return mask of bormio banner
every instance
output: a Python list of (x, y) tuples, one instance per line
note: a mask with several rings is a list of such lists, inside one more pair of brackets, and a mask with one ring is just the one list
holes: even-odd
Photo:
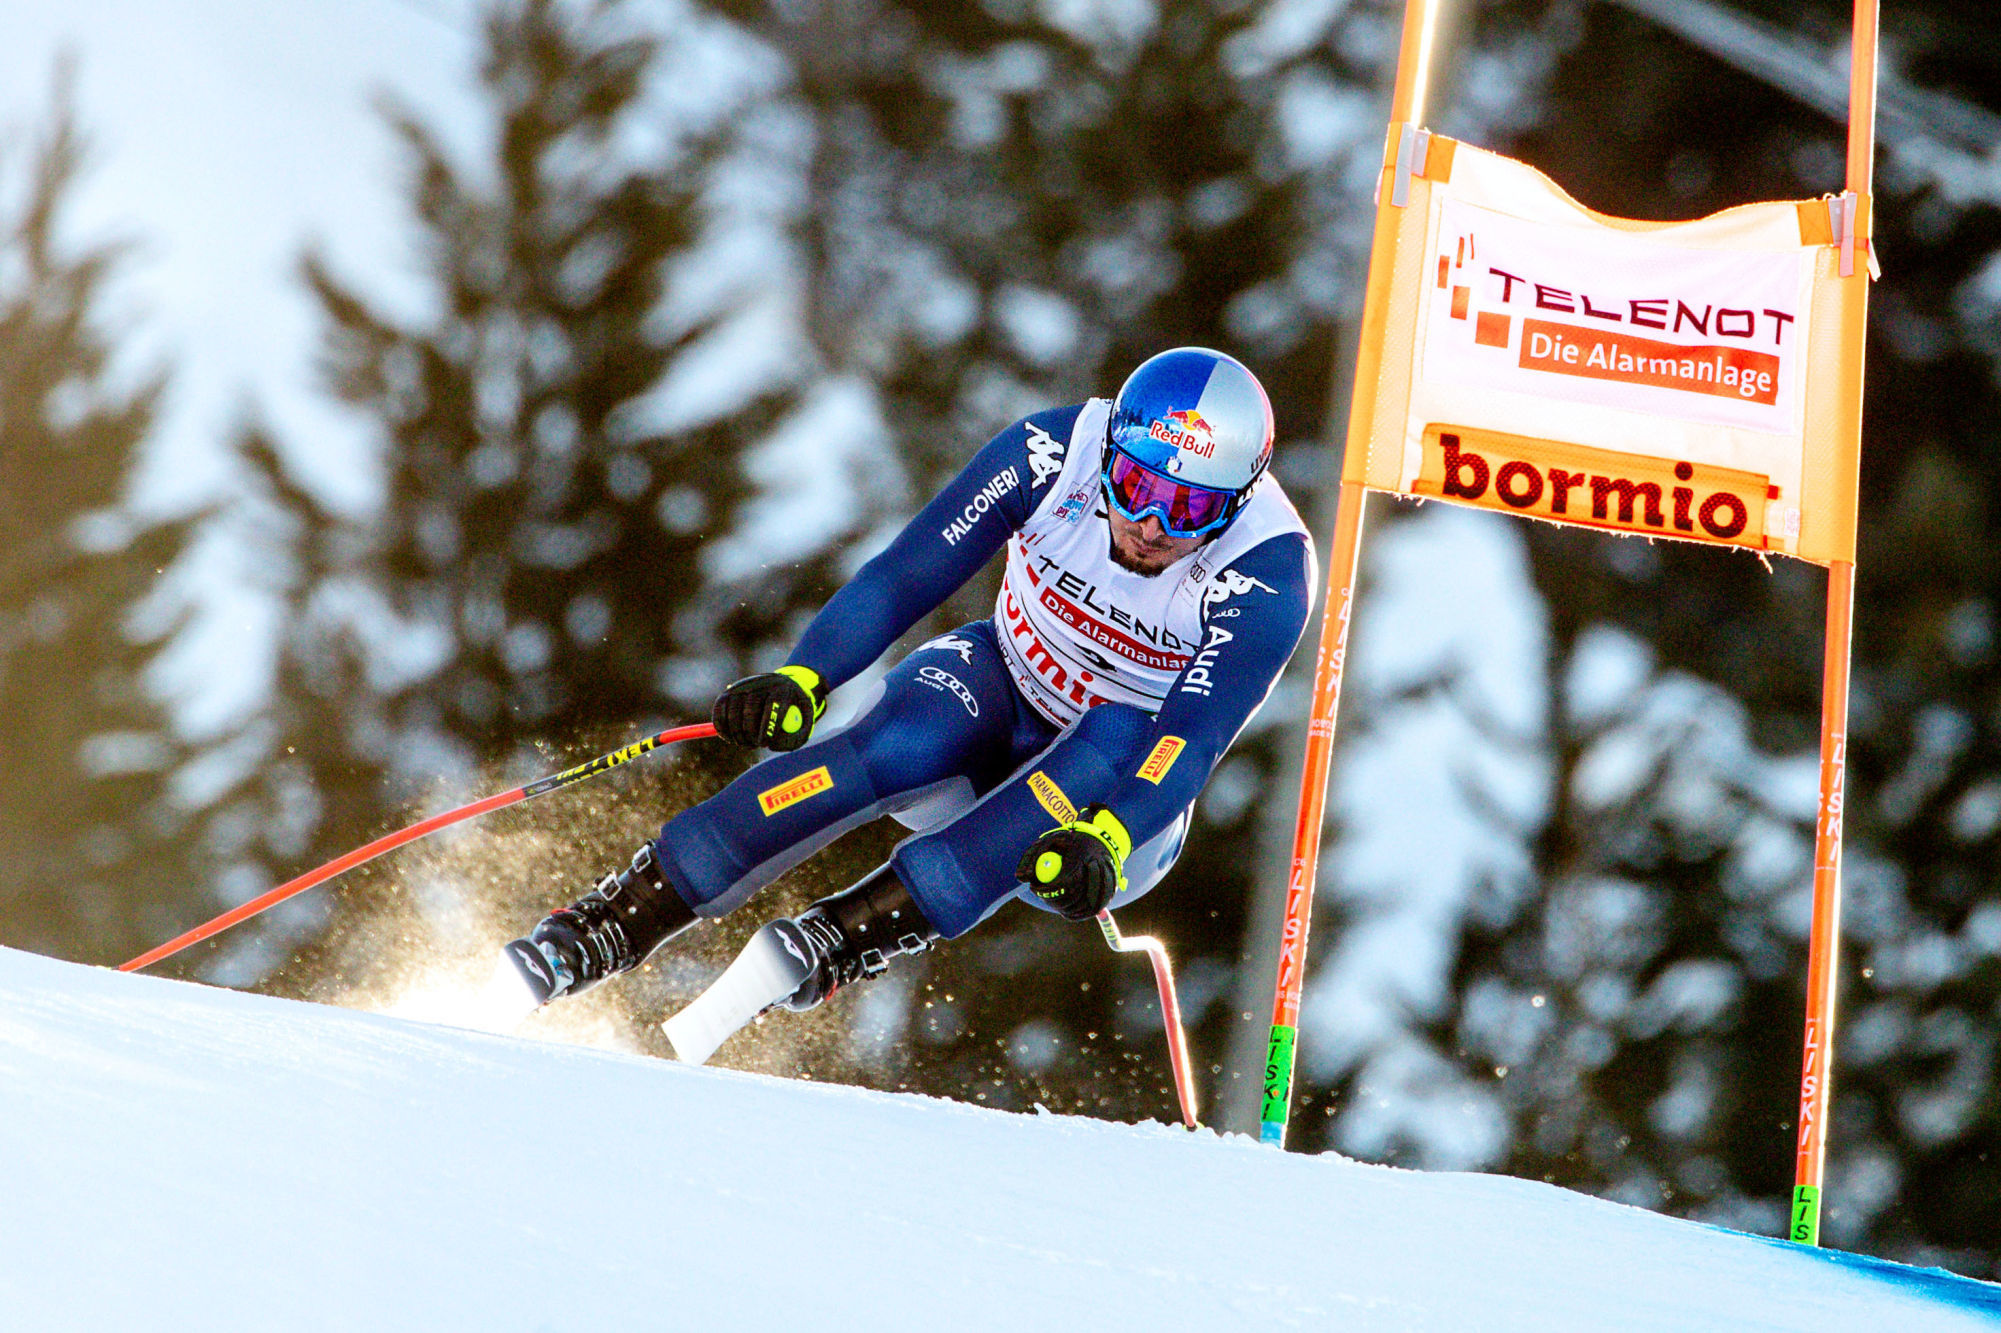
[(1840, 278), (1834, 219), (1826, 201), (1755, 204), (1685, 223), (1636, 222), (1592, 213), (1527, 165), (1432, 135), (1403, 205), (1381, 204), (1374, 259), (1391, 277), (1371, 285), (1346, 478), (1374, 488), (1621, 532), (1743, 546), (1818, 561), (1853, 560), (1864, 274)]

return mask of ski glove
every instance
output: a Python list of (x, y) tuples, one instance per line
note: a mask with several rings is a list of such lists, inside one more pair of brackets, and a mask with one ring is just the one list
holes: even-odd
[(793, 751), (805, 744), (826, 705), (819, 676), (809, 668), (791, 664), (776, 671), (743, 678), (728, 686), (712, 707), (712, 721), (720, 738), (748, 748), (766, 748), (776, 751)]
[(1081, 922), (1094, 918), (1127, 884), (1122, 865), (1132, 848), (1129, 834), (1119, 819), (1104, 804), (1092, 804), (1080, 812), (1077, 820), (1041, 835), (1025, 852), (1015, 872), (1040, 898), (1069, 920)]

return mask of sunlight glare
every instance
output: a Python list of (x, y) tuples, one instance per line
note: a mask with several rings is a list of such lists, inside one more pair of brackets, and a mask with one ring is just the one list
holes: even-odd
[(488, 979), (478, 990), (469, 989), (460, 979), (445, 973), (421, 977), (379, 1008), (378, 1012), (415, 1020), (496, 1033), (512, 1033), (537, 1008), (534, 997), (512, 962), (504, 956), (497, 959)]

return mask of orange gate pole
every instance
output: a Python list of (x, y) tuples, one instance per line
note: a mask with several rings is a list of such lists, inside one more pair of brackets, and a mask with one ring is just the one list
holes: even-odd
[[(1831, 1098), (1834, 1013), (1840, 918), (1840, 865), (1843, 829), (1849, 676), (1852, 640), (1854, 565), (1837, 560), (1829, 566), (1824, 657), (1820, 784), (1815, 853), (1802, 1071), (1797, 1128), (1797, 1155), (1789, 1237), (1806, 1245), (1818, 1245), (1828, 1114)], [(1873, 171), (1878, 15), (1878, 0), (1854, 0), (1846, 185), (1852, 197), (1846, 227), (1850, 260), (1863, 245), (1854, 234), (1866, 225)], [(1852, 380), (1841, 391), (1852, 398), (1859, 421), (1864, 326), (1860, 312), (1843, 331), (1845, 364), (1852, 368)], [(1865, 262), (1854, 262), (1845, 276), (1867, 288)]]
[(1325, 603), (1283, 922), (1273, 1015), (1264, 1071), (1259, 1140), (1282, 1148), (1289, 1113), (1310, 916), (1340, 689), (1358, 565), (1365, 491), (1359, 483), (1342, 482)]
[(1824, 667), (1819, 810), (1817, 819), (1803, 1060), (1798, 1121), (1798, 1146), (1790, 1239), (1810, 1245), (1818, 1244), (1821, 1188), (1824, 1168), (1826, 1120), (1831, 1088), (1832, 1040), (1840, 909), (1840, 861), (1845, 780), (1847, 701), (1852, 622), (1853, 566), (1846, 561), (1830, 565)]
[[(1289, 1115), (1310, 918), (1336, 718), (1359, 561), (1365, 486), (1343, 480), (1329, 559), (1328, 579), (1283, 922), (1271, 1030), (1263, 1072), (1260, 1142), (1282, 1147)], [(1371, 410), (1393, 249), (1382, 210), (1392, 207), (1390, 190), (1384, 181), (1368, 275), (1349, 437)], [(1406, 0), (1390, 122), (1393, 127), (1417, 121), (1422, 116), (1438, 0)]]

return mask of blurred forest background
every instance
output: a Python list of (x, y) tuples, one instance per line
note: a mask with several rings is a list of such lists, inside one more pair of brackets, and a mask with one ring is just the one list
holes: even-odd
[[(695, 717), (729, 678), (778, 662), (812, 610), (993, 432), (1028, 409), (1109, 393), (1145, 354), (1191, 341), (1239, 353), (1271, 388), (1282, 434), (1277, 473), (1327, 534), (1400, 9), (1374, 0), (1024, 0), (618, 3), (493, 0), (481, 20), (486, 142), (468, 157), (393, 103), (421, 303), (307, 252), (326, 388), (380, 439), (381, 505), (356, 518), (301, 480), (314, 445), (243, 417), (234, 499), (163, 523), (138, 519), (128, 487), (172, 364), (132, 369), (101, 295), (129, 254), (64, 229), (89, 142), (59, 71), (47, 116), (0, 150), (0, 944), (110, 965), (387, 829)], [(1767, 1234), (1782, 1233), (1791, 1172), (1814, 806), (1823, 577), (1814, 567), (1375, 501), (1319, 891), (1292, 1146), (1424, 1168), (1498, 1170)], [(1888, 4), (1855, 654), (1843, 968), (1825, 1238), (1839, 1246), (2001, 1277), (2001, 873), (2001, 565), (1988, 554), (2001, 512), (2001, 27), (1947, 0)], [(1528, 159), (1594, 209), (1653, 219), (1841, 190), (1848, 8), (1829, 0), (1500, 0), (1449, 6), (1429, 125)], [(778, 1015), (723, 1050), (723, 1064), (1134, 1121), (1174, 1117), (1150, 977), (1085, 931), (1015, 909), (807, 1019)], [(484, 976), (495, 948), (743, 765), (714, 744), (689, 746), (366, 869), (162, 970), (340, 1003), (397, 1006)], [(1211, 783), (1183, 863), (1124, 923), (1174, 948), (1211, 1122), (1247, 1130), (1269, 1012), (1268, 920), (1288, 849), (1310, 649)], [(215, 532), (255, 550), (260, 595), (283, 609), (264, 707), (225, 736), (188, 736), (149, 680), (185, 619), (161, 575)], [(883, 827), (858, 832), (690, 947), (528, 1029), (662, 1052), (654, 1024), (711, 978), (755, 924), (852, 880), (893, 843)], [(987, 613), (991, 570), (912, 636)]]

